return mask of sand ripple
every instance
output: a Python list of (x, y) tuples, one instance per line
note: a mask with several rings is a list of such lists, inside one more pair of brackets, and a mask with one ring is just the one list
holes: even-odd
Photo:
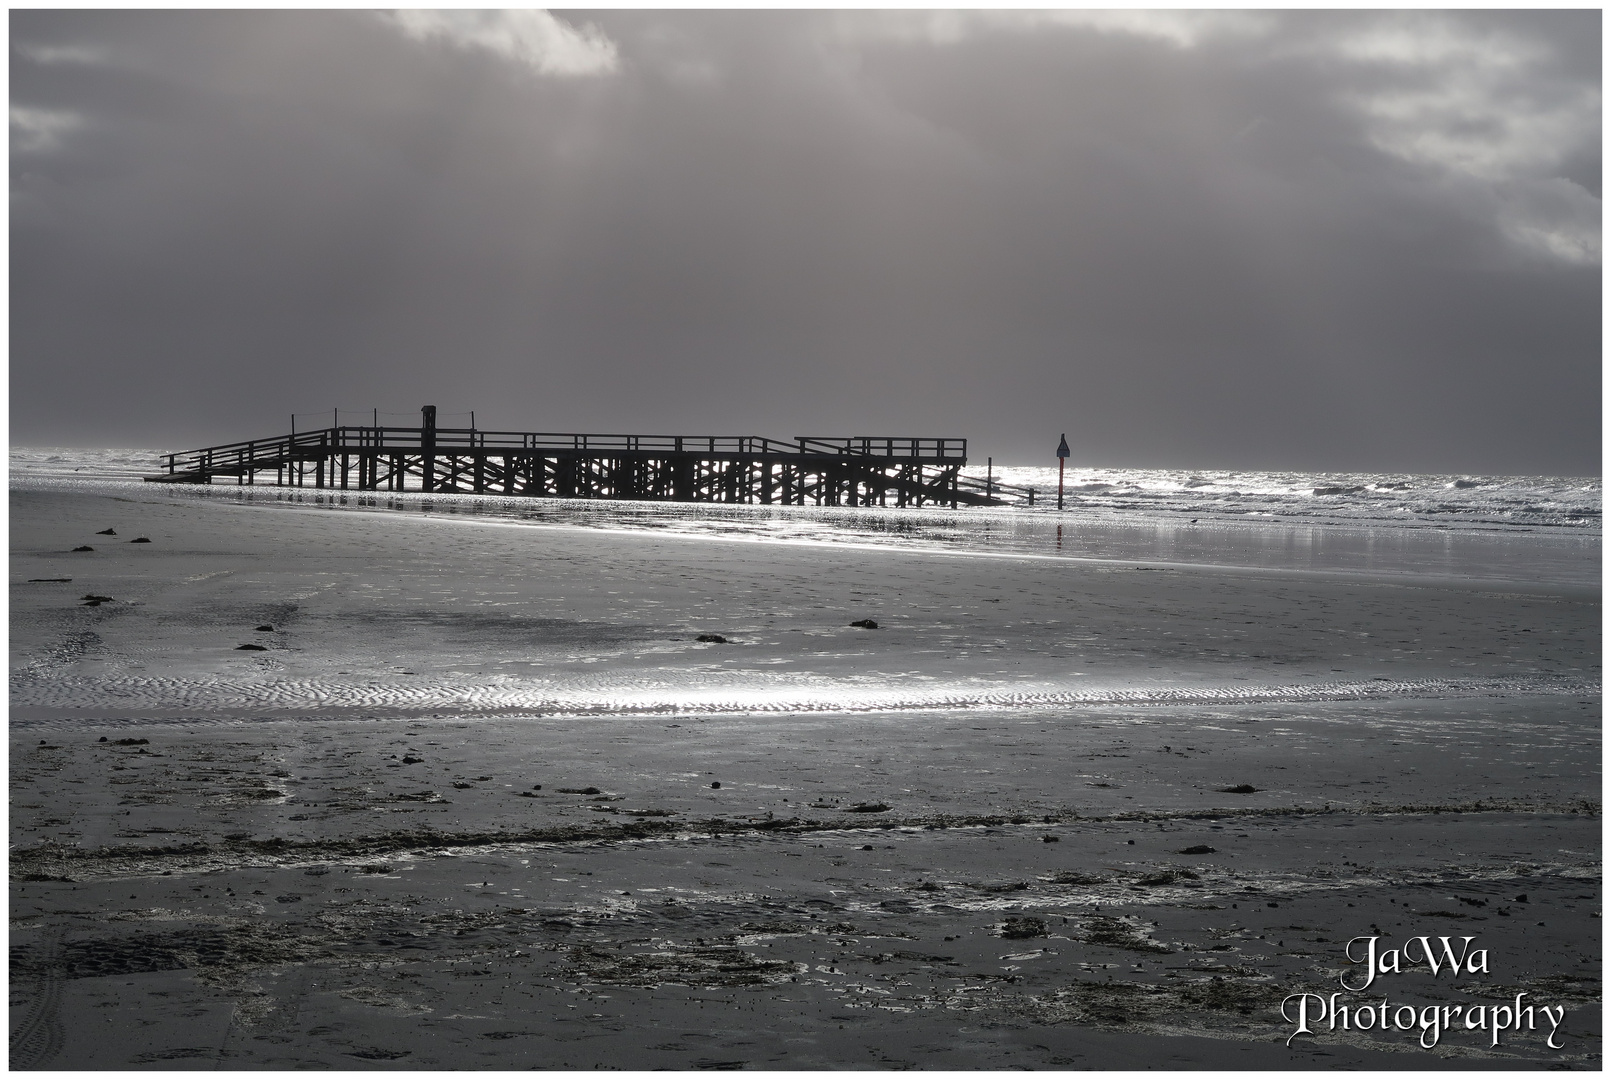
[(1013, 686), (968, 684), (872, 687), (863, 682), (748, 679), (728, 685), (625, 678), (588, 685), (502, 679), (485, 683), (435, 680), (413, 683), (278, 679), (239, 681), (161, 677), (46, 677), (24, 672), (11, 677), (12, 708), (82, 711), (151, 712), (200, 716), (246, 712), (340, 713), (345, 715), (419, 713), (457, 715), (672, 715), (1062, 708), (1083, 706), (1301, 703), (1416, 698), (1459, 698), (1547, 694), (1593, 696), (1601, 692), (1598, 681), (1538, 674), (1459, 679), (1339, 681), (1272, 685), (1143, 685), (1070, 687), (1043, 683)]

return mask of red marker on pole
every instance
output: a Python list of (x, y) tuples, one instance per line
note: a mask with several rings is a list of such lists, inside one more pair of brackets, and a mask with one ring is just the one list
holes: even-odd
[(1065, 433), (1061, 436), (1057, 454), (1059, 462), (1058, 508), (1060, 512), (1063, 508), (1064, 467), (1070, 452)]

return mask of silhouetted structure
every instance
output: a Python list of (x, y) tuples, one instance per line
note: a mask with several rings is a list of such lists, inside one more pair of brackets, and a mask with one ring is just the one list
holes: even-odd
[(155, 482), (207, 484), (231, 476), (238, 484), (388, 491), (460, 492), (541, 497), (849, 506), (994, 504), (1001, 501), (959, 475), (966, 462), (966, 439), (895, 437), (798, 437), (788, 443), (755, 436), (657, 436), (484, 431), (435, 427), (435, 407), (426, 406), (420, 428), (341, 426), (166, 455), (166, 472), (144, 479)]

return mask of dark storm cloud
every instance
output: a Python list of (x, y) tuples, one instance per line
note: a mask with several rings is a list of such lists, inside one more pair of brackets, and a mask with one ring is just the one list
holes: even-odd
[(183, 446), (282, 431), (288, 412), (327, 408), (476, 410), (483, 426), (569, 430), (962, 434), (1000, 461), (1044, 459), (1063, 430), (1083, 463), (1593, 473), (1599, 465), (1599, 13), (1094, 13), (652, 12), (435, 14), (40, 11), (12, 13), (12, 442)]

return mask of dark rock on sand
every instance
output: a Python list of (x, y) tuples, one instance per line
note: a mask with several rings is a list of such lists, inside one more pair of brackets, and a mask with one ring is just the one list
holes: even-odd
[(115, 599), (111, 596), (95, 594), (85, 594), (81, 599), (87, 602), (110, 602)]
[(1249, 784), (1243, 783), (1219, 789), (1218, 790), (1225, 793), (1247, 794), (1257, 792), (1259, 789)]
[(115, 529), (109, 528), (104, 530), (99, 531), (96, 535), (104, 535), (113, 536), (117, 535)]
[(112, 745), (128, 746), (145, 745), (149, 745), (149, 739), (143, 738), (123, 738), (112, 741)]
[(261, 645), (250, 643), (238, 645), (235, 651), (267, 651), (266, 647)]
[(1007, 917), (999, 933), (1001, 937), (1012, 939), (1023, 939), (1046, 936), (1046, 925), (1043, 919), (1027, 916)]
[(95, 550), (92, 546), (82, 545), (71, 550), (74, 552), (92, 552)]
[(875, 620), (869, 619), (859, 619), (848, 624), (852, 627), (866, 629), (870, 630), (878, 628), (878, 624)]
[(713, 789), (719, 789), (721, 786), (720, 782), (713, 782), (709, 785)]
[(151, 543), (152, 541), (147, 537), (137, 537), (129, 542), (135, 544), (146, 543)]
[(412, 756), (403, 756), (402, 761), (403, 765), (408, 765), (422, 763), (424, 759)]
[(262, 624), (254, 628), (256, 632), (272, 632), (273, 628), (271, 624)]
[(697, 642), (704, 643), (728, 643), (728, 639), (721, 635), (717, 634), (701, 634), (696, 639)]
[(583, 795), (597, 795), (602, 793), (598, 788), (590, 786), (585, 788), (560, 788), (556, 789), (559, 793)]
[(891, 809), (889, 805), (881, 803), (863, 803), (847, 808), (845, 812), (858, 813), (880, 813), (885, 812)]
[(1215, 853), (1216, 849), (1208, 845), (1199, 844), (1190, 846), (1180, 850), (1179, 854), (1190, 855), (1198, 855)]

